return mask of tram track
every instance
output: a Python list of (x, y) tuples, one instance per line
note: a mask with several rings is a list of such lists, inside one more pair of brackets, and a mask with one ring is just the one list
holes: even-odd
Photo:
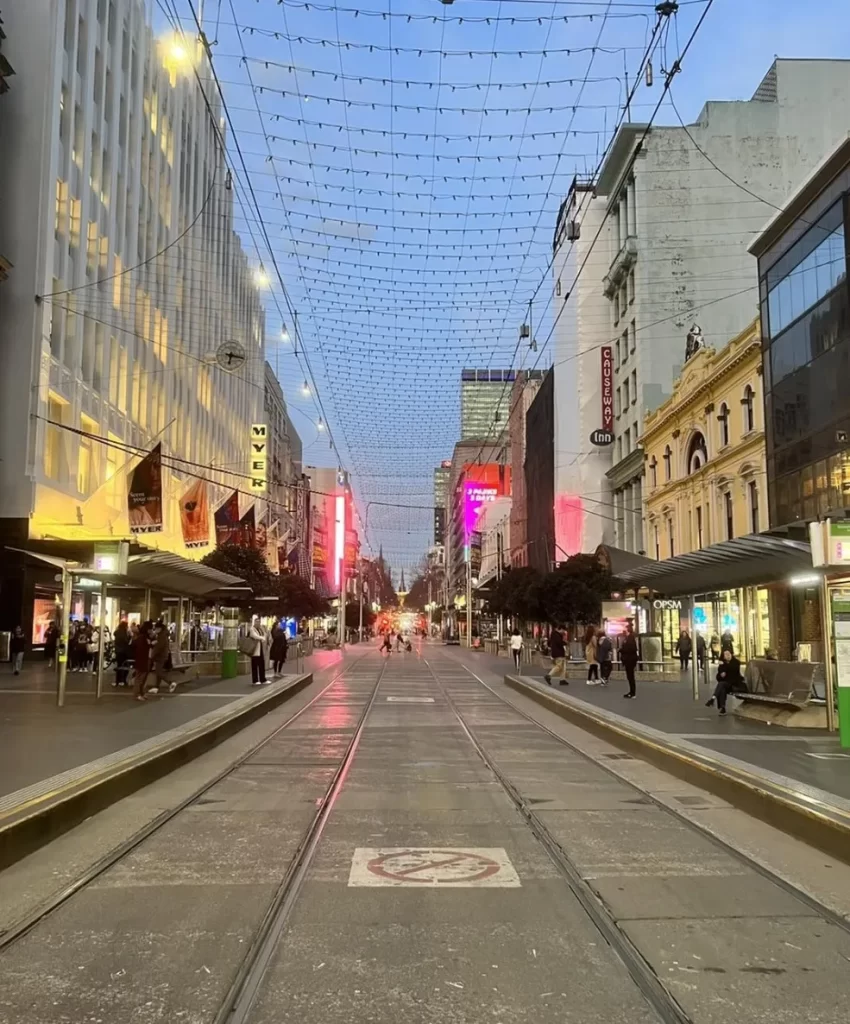
[[(443, 681), (428, 660), (423, 658), (442, 696), (477, 755), (486, 766), (520, 814), (537, 841), (542, 845), (574, 896), (599, 932), (624, 965), (629, 975), (663, 1024), (692, 1024), (692, 1020), (672, 994), (662, 983), (649, 963), (619, 926), (617, 922), (541, 819), (502, 770), (460, 710)], [(513, 709), (509, 701), (502, 702)]]
[[(369, 655), (365, 654), (350, 664), (342, 667), (321, 690), (302, 707), (291, 715), (268, 735), (174, 806), (162, 812), (137, 831), (109, 851), (19, 920), (0, 932), (0, 956), (7, 951), (73, 898), (135, 851), (169, 824), (201, 801), (205, 795), (251, 761), (265, 747), (280, 737), (285, 730), (316, 706), (344, 675), (352, 673)], [(369, 710), (374, 702), (384, 672), (382, 668), (365, 706), (352, 739), (324, 795), (318, 802), (318, 809), (304, 838), (296, 850), (295, 859), (303, 856), (303, 847), (308, 844), (309, 835), (326, 812), (327, 804), (351, 760)], [(280, 887), (274, 896), (277, 900)]]

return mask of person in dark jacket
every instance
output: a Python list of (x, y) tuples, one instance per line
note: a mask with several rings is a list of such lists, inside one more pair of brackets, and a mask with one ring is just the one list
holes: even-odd
[(726, 706), (728, 695), (735, 692), (747, 692), (747, 687), (742, 676), (740, 663), (733, 653), (727, 649), (722, 654), (717, 673), (717, 683), (713, 696), (706, 702), (706, 706), (712, 706), (716, 702), (720, 715), (726, 715)]
[(10, 652), (14, 675), (19, 675), (23, 664), (23, 660), (26, 646), (26, 640), (21, 626), (16, 626), (10, 640)]
[(698, 665), (700, 672), (704, 671), (706, 654), (706, 643), (705, 638), (702, 633), (697, 632), (696, 648), (697, 652)]
[(620, 646), (620, 660), (623, 666), (629, 686), (629, 692), (623, 696), (627, 699), (634, 699), (636, 695), (636, 686), (635, 673), (639, 658), (637, 639), (634, 633), (633, 626), (630, 621)]
[(598, 633), (597, 653), (597, 657), (600, 669), (600, 678), (603, 686), (607, 686), (613, 669), (613, 643), (602, 628)]
[(280, 675), (287, 658), (288, 650), (288, 639), (284, 629), (278, 622), (273, 631), (270, 653), (270, 657), (273, 673)]
[(687, 671), (689, 666), (690, 659), (692, 652), (692, 641), (689, 632), (685, 629), (683, 629), (677, 642), (676, 647), (676, 652), (679, 656), (681, 669), (683, 671)]
[(552, 664), (550, 671), (544, 677), (547, 684), (551, 685), (552, 676), (557, 675), (562, 685), (569, 685), (566, 676), (566, 646), (561, 628), (555, 628), (549, 639), (549, 647)]
[(132, 657), (132, 639), (126, 620), (121, 620), (115, 630), (114, 636), (115, 670), (115, 679), (112, 686), (127, 686), (128, 669), (127, 663)]
[(55, 622), (51, 622), (47, 627), (44, 638), (44, 655), (48, 662), (48, 667), (53, 669), (55, 662), (58, 643), (60, 635), (58, 627)]
[(146, 700), (145, 692), (150, 670), (150, 656), (153, 625), (152, 621), (147, 621), (141, 625), (133, 646), (134, 676), (134, 695), (136, 700), (141, 701)]
[(721, 656), (724, 651), (728, 651), (734, 656), (734, 639), (732, 634), (727, 628), (721, 636), (721, 641), (720, 645), (721, 649)]

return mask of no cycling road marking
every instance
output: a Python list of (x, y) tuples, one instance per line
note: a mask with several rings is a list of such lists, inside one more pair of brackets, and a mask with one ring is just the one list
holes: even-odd
[(354, 851), (348, 883), (350, 887), (374, 887), (493, 888), (519, 888), (521, 881), (503, 848), (402, 848), (358, 848)]

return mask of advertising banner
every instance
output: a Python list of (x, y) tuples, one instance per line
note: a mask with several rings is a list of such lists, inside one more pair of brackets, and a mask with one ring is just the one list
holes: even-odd
[(216, 536), (216, 544), (220, 546), (228, 544), (239, 544), (238, 537), (240, 527), (239, 514), (239, 497), (238, 492), (234, 491), (215, 512), (214, 517)]
[(257, 527), (256, 522), (255, 505), (251, 506), (242, 517), (239, 522), (238, 539), (234, 542), (243, 547), (254, 548), (258, 547), (257, 542)]
[(208, 546), (210, 542), (209, 517), (209, 505), (207, 481), (199, 479), (193, 482), (180, 500), (180, 516), (183, 539), (187, 548), (200, 548)]
[(148, 455), (147, 454), (131, 473), (128, 495), (128, 515), (130, 532), (135, 534), (159, 532), (163, 531), (163, 504), (162, 485), (161, 444), (157, 444)]
[(601, 409), (602, 415), (601, 430), (608, 432), (614, 432), (614, 374), (613, 351), (610, 346), (604, 346), (600, 349), (601, 357)]

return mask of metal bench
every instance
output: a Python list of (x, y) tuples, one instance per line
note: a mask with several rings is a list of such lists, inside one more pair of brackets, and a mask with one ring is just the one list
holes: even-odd
[(748, 692), (735, 692), (730, 695), (745, 703), (759, 704), (798, 709), (813, 705), (825, 705), (825, 681), (822, 663), (806, 662), (791, 662), (762, 659), (752, 659), (747, 665), (744, 677)]

